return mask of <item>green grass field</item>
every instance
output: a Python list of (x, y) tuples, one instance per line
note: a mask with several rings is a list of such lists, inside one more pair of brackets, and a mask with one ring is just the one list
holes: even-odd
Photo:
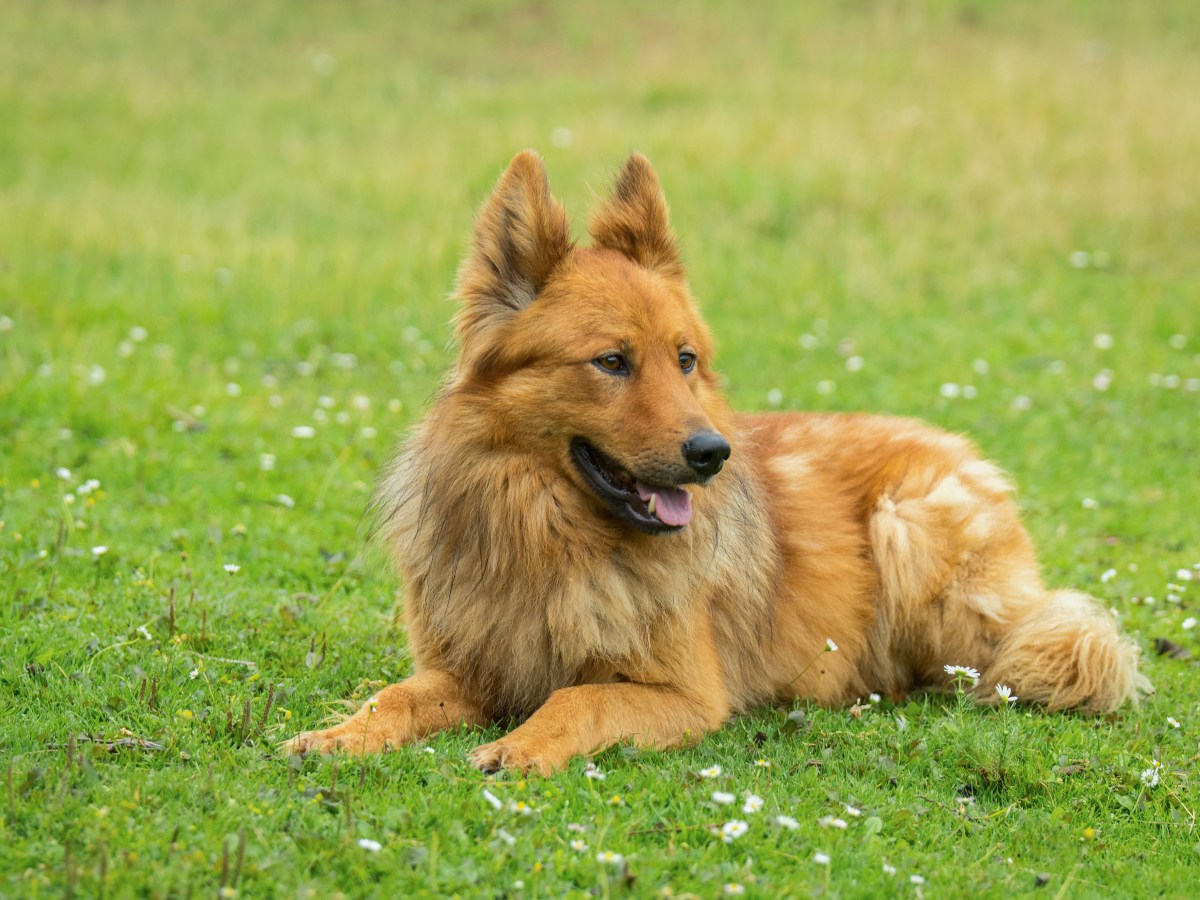
[[(1192, 0), (1119, 2), (577, 3), (12, 3), (0, 6), (0, 721), (0, 896), (720, 896), (1193, 896), (1200, 881), (1200, 832), (1196, 830), (1200, 689), (1192, 661), (1154, 653), (1158, 637), (1200, 656), (1200, 164), (1200, 12)], [(499, 729), (457, 732), (365, 762), (281, 757), (273, 745), (411, 670), (390, 574), (364, 541), (362, 515), (376, 471), (424, 408), (450, 358), (448, 294), (474, 211), (515, 151), (537, 146), (578, 228), (628, 150), (645, 151), (657, 166), (735, 406), (901, 412), (968, 433), (1014, 477), (1049, 580), (1098, 595), (1142, 644), (1156, 696), (1101, 720), (927, 696), (851, 710), (762, 709), (685, 751), (610, 750), (551, 779), (485, 778), (463, 756)]]

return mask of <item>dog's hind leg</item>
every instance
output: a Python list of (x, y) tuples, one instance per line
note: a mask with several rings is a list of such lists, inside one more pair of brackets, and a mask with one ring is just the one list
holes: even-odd
[(332, 728), (301, 733), (283, 745), (286, 751), (303, 754), (311, 752), (329, 753), (337, 751), (357, 755), (383, 751), (461, 724), (481, 724), (486, 721), (485, 712), (456, 676), (444, 670), (431, 669), (417, 673), (403, 682), (386, 687), (349, 718)]
[(918, 470), (879, 497), (869, 523), (872, 549), (880, 575), (878, 614), (871, 641), (875, 674), (884, 690), (900, 695), (912, 687), (950, 686), (944, 665), (972, 666), (982, 673), (976, 693), (981, 700), (996, 700), (995, 685), (1007, 684), (1018, 697), (1054, 708), (1076, 708), (1089, 712), (1110, 711), (1150, 687), (1137, 670), (1137, 649), (1097, 600), (1075, 591), (1048, 591), (1043, 587), (1029, 539), (1007, 494), (1008, 483), (990, 463), (971, 459), (948, 467), (945, 461)]

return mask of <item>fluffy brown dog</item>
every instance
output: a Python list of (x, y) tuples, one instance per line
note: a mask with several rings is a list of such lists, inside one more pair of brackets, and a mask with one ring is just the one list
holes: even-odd
[(1137, 649), (1095, 600), (1075, 591), (1046, 589), (1004, 476), (964, 439), (910, 420), (862, 415), (730, 414), (719, 392), (710, 336), (689, 293), (658, 179), (644, 156), (627, 159), (612, 196), (590, 219), (591, 249), (573, 246), (564, 209), (550, 194), (541, 158), (527, 150), (513, 160), (477, 220), (472, 248), (459, 273), (458, 359), (434, 407), (382, 479), (377, 499), (383, 537), (407, 582), (407, 626), (417, 671), (334, 728), (301, 734), (288, 743), (294, 751), (378, 752), (453, 726), (516, 717), (523, 724), (471, 754), (479, 768), (554, 771), (572, 759), (623, 740), (660, 747), (695, 741), (739, 711), (800, 696), (840, 705), (877, 690), (897, 698), (914, 689), (947, 686), (946, 663), (977, 667), (981, 698), (1003, 682), (1024, 700), (1094, 712), (1110, 711), (1148, 686), (1137, 670)]

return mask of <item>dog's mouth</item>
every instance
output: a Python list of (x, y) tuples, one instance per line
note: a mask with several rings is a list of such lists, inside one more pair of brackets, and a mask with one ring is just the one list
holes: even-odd
[(661, 534), (679, 530), (691, 522), (692, 515), (691, 495), (683, 487), (650, 485), (638, 479), (581, 437), (571, 442), (571, 455), (576, 465), (596, 495), (608, 505), (616, 515), (640, 530), (653, 534)]

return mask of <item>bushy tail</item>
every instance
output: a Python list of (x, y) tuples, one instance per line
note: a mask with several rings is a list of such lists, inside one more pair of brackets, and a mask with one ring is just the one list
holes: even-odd
[(1139, 649), (1130, 637), (1121, 634), (1111, 614), (1094, 598), (1077, 591), (1061, 590), (1048, 593), (1047, 602), (1040, 612), (1012, 628), (999, 647), (993, 663), (983, 675), (982, 685), (1008, 684), (1021, 699), (1043, 704), (1050, 709), (1074, 708), (1089, 713), (1105, 713), (1115, 710), (1128, 700), (1136, 703), (1141, 694), (1152, 691), (1151, 683), (1137, 670)]

